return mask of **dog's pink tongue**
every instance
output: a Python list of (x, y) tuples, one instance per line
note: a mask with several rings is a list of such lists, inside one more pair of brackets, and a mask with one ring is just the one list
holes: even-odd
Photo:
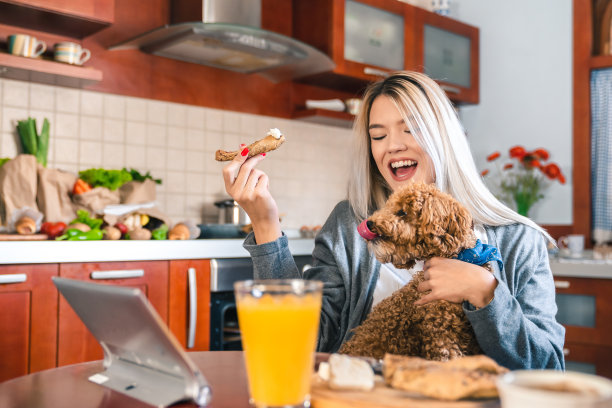
[(371, 240), (377, 237), (378, 235), (370, 230), (367, 226), (367, 220), (365, 220), (359, 224), (357, 230), (358, 228), (358, 232), (364, 239), (368, 240)]

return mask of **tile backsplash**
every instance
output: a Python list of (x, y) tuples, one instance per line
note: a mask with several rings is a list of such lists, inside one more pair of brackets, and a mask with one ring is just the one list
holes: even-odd
[(284, 228), (298, 228), (303, 225), (315, 225), (323, 223), (336, 203), (345, 198), (349, 160), (346, 151), (351, 142), (351, 130), (304, 122), (110, 94), (10, 80), (0, 79), (0, 157), (13, 157), (19, 153), (16, 121), (30, 117), (36, 118), (39, 129), (44, 117), (48, 118), (51, 126), (48, 166), (74, 172), (94, 167), (111, 169), (134, 168), (142, 172), (150, 171), (153, 177), (163, 179), (163, 184), (157, 187), (157, 201), (160, 209), (175, 222), (189, 219), (199, 223), (217, 223), (217, 211), (212, 202), (226, 197), (221, 171), (224, 165), (213, 160), (216, 149), (235, 150), (240, 143), (249, 143), (264, 136), (270, 127), (278, 127), (286, 135), (287, 141), (279, 150), (268, 155), (258, 167), (269, 175), (271, 193), (276, 199)]

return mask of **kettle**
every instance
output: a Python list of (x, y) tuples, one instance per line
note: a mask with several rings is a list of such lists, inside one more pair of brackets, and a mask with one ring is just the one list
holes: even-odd
[(219, 214), (218, 223), (222, 224), (243, 225), (250, 224), (250, 219), (248, 215), (238, 204), (235, 200), (231, 199), (223, 199), (225, 200), (218, 201), (213, 204), (219, 208)]

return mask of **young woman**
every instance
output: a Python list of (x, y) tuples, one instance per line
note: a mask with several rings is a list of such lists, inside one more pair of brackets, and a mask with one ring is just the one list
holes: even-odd
[(357, 232), (358, 224), (382, 205), (394, 190), (408, 183), (419, 181), (434, 183), (441, 190), (450, 194), (467, 208), (473, 216), (477, 236), (483, 241), (498, 248), (504, 264), (502, 271), (493, 263), (494, 275), (477, 266), (454, 259), (435, 258), (416, 265), (415, 270), (425, 270), (427, 279), (418, 289), (431, 292), (423, 296), (419, 303), (442, 299), (462, 304), (483, 352), (507, 368), (546, 368), (563, 369), (564, 328), (555, 320), (556, 308), (554, 286), (546, 246), (550, 236), (538, 225), (508, 208), (494, 197), (485, 186), (475, 166), (464, 132), (452, 105), (438, 85), (424, 74), (413, 72), (398, 72), (369, 86), (364, 96), (361, 110), (356, 119), (353, 168), (350, 176), (348, 199), (338, 204), (315, 239), (314, 266), (303, 274), (299, 272), (289, 251), (287, 239), (281, 231), (276, 204), (268, 189), (268, 177), (254, 166), (264, 158), (259, 156), (246, 160), (246, 150), (223, 169), (226, 190), (250, 215), (254, 232), (246, 238), (244, 246), (252, 255), (256, 279), (299, 278), (322, 280), (325, 284), (318, 345), (320, 351), (334, 352), (351, 336), (350, 331), (364, 320), (374, 304), (408, 282), (412, 272), (380, 264), (368, 250), (366, 242)]

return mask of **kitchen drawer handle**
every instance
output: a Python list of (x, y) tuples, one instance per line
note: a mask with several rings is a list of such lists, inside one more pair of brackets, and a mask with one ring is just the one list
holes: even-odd
[(27, 275), (25, 274), (6, 274), (4, 275), (0, 275), (0, 284), (22, 283), (27, 281)]
[(568, 356), (570, 353), (570, 349), (568, 348), (563, 348), (563, 354), (564, 356)]
[(444, 91), (456, 94), (458, 94), (462, 91), (458, 88), (446, 85), (440, 85), (441, 89), (445, 90)]
[(381, 77), (385, 77), (389, 76), (389, 72), (382, 70), (369, 67), (365, 67), (364, 70), (364, 74), (377, 76)]
[(566, 289), (570, 288), (570, 282), (568, 281), (561, 281), (555, 280), (554, 283), (555, 288), (562, 289)]
[(196, 268), (189, 268), (188, 271), (189, 304), (189, 318), (188, 335), (187, 348), (193, 348), (195, 345), (196, 328), (197, 318), (197, 298), (196, 275)]
[(95, 271), (91, 273), (90, 277), (95, 280), (112, 279), (118, 279), (135, 278), (144, 276), (144, 269), (135, 269), (133, 270), (121, 270), (99, 271)]

